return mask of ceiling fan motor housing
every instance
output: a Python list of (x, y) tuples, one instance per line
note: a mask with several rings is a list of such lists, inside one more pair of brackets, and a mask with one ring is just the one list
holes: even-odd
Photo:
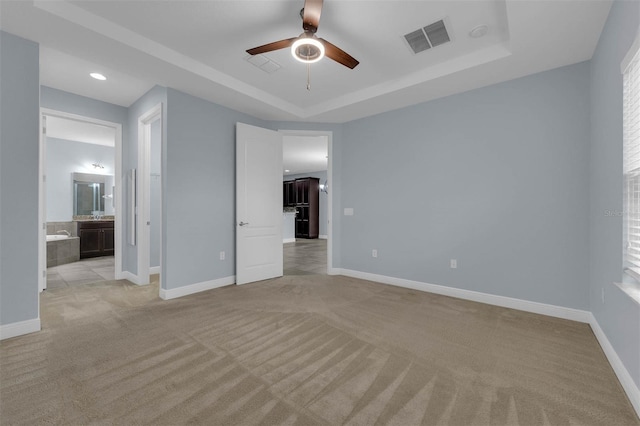
[(303, 32), (292, 47), (294, 57), (305, 62), (310, 63), (320, 59), (324, 56), (324, 47), (314, 34), (309, 32)]
[(324, 57), (325, 51), (324, 46), (312, 32), (304, 31), (291, 47), (291, 55), (298, 60), (310, 64), (318, 61)]

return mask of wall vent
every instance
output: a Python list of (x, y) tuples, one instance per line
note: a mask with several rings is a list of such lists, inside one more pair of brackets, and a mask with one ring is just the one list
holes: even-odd
[(450, 38), (443, 20), (440, 20), (424, 27), (406, 34), (404, 37), (407, 42), (414, 53), (418, 53), (433, 47), (449, 42)]

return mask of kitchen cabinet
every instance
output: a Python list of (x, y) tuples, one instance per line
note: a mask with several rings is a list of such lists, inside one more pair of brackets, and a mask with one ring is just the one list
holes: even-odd
[(311, 239), (318, 238), (319, 232), (319, 178), (308, 177), (295, 180), (296, 206), (297, 215), (296, 216), (296, 238), (304, 238)]
[(296, 205), (296, 196), (295, 181), (284, 181), (283, 184), (283, 207), (292, 207)]

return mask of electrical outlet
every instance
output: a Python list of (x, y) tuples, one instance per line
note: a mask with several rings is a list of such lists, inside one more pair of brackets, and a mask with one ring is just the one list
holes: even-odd
[(605, 290), (603, 286), (601, 289), (601, 296), (602, 304), (606, 303), (605, 302)]
[(219, 259), (222, 261), (223, 260), (225, 260), (225, 251), (221, 251), (219, 255)]
[(457, 259), (451, 259), (450, 262), (450, 268), (453, 269), (457, 269)]
[(372, 256), (373, 258), (377, 258), (378, 257), (378, 253), (377, 249), (373, 249), (372, 252)]

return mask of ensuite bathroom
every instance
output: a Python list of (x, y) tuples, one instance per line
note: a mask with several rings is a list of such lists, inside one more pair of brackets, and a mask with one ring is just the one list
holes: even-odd
[(47, 131), (44, 143), (45, 151), (46, 249), (47, 275), (46, 288), (56, 288), (114, 279), (114, 239), (115, 215), (114, 194), (115, 134), (112, 129), (53, 116), (46, 116)]

